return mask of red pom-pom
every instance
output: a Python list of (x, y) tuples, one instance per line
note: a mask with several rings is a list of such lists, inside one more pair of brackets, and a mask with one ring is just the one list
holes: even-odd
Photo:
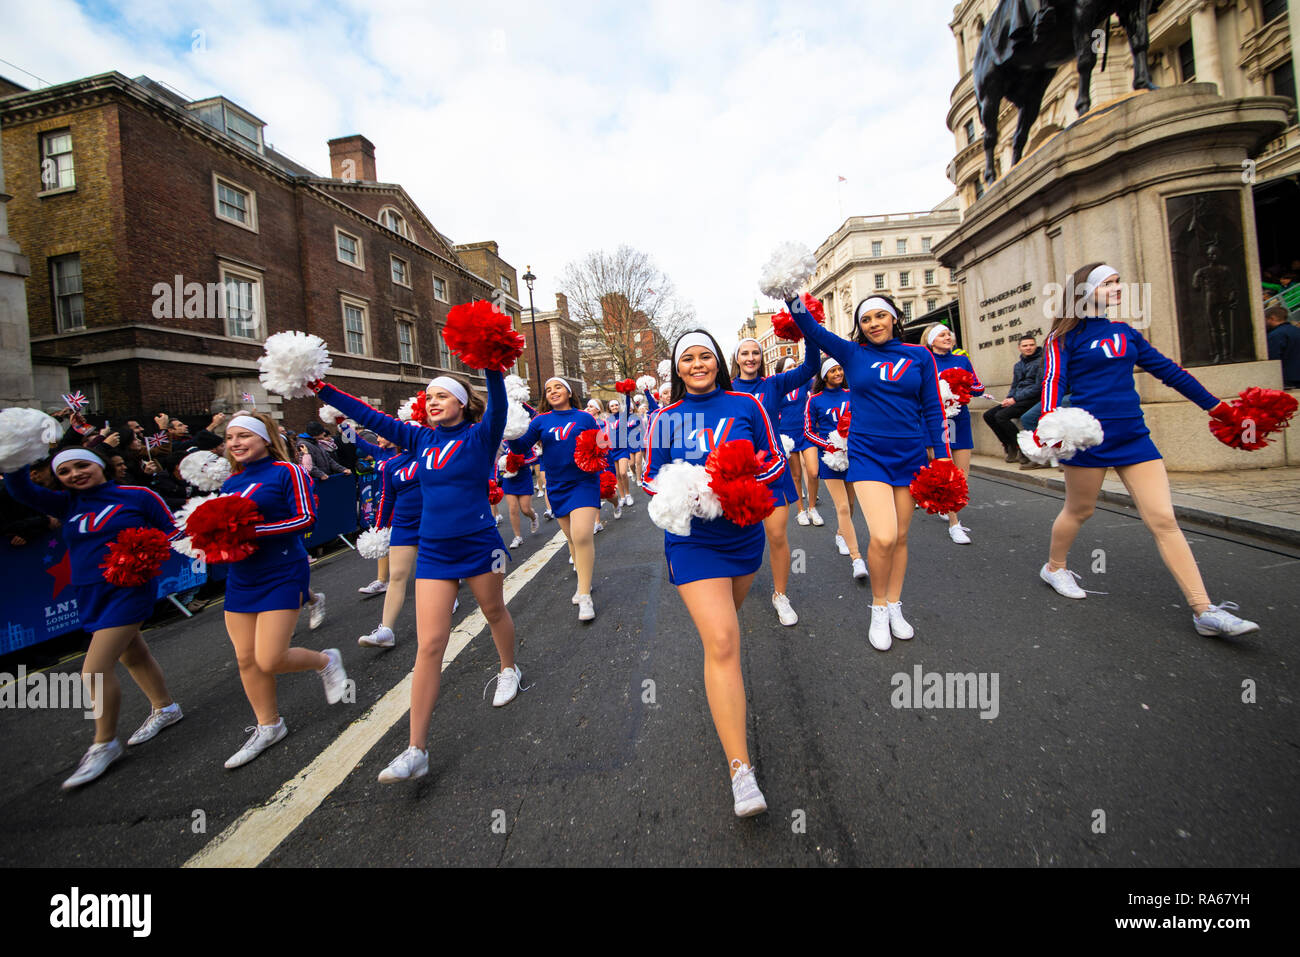
[(616, 496), (617, 486), (617, 477), (612, 471), (603, 471), (600, 475), (600, 494), (602, 498), (614, 501)]
[(728, 520), (739, 526), (749, 526), (762, 521), (775, 510), (775, 500), (770, 488), (751, 477), (728, 481), (720, 480), (716, 478), (710, 480), (710, 487), (717, 496), (722, 507), (724, 515)]
[(105, 582), (121, 587), (137, 587), (145, 584), (156, 577), (171, 553), (169, 538), (165, 532), (152, 528), (128, 528), (122, 530), (109, 546), (108, 551), (100, 565)]
[(255, 526), (263, 522), (263, 517), (257, 507), (251, 500), (235, 495), (222, 495), (198, 506), (189, 517), (184, 530), (195, 548), (201, 551), (209, 564), (239, 562), (256, 551)]
[(961, 405), (968, 405), (972, 397), (971, 393), (974, 383), (973, 374), (968, 370), (960, 368), (951, 368), (940, 373), (940, 378), (948, 383), (950, 391)]
[[(803, 334), (796, 324), (788, 311), (784, 310), (772, 317), (771, 322), (774, 332), (777, 337), (787, 341), (797, 342), (803, 340)], [(825, 325), (825, 313), (823, 304), (809, 293), (804, 293), (801, 298), (807, 310), (819, 324)]]
[(756, 456), (753, 444), (748, 439), (739, 439), (725, 442), (715, 448), (706, 459), (705, 468), (710, 475), (710, 485), (717, 481), (726, 483), (757, 475), (764, 466), (761, 460)]
[(488, 497), (490, 505), (495, 506), (504, 498), (504, 492), (498, 483), (494, 480), (490, 479), (488, 485)]
[(506, 455), (505, 472), (513, 474), (517, 474), (525, 468), (525, 454), (510, 452)]
[(840, 416), (837, 421), (837, 432), (840, 437), (847, 439), (849, 433), (851, 418), (851, 409), (846, 409)]
[(622, 394), (630, 394), (636, 391), (635, 381), (631, 378), (617, 381), (615, 385), (615, 390)]
[(423, 425), (428, 425), (427, 398), (427, 393), (422, 390), (413, 397), (411, 409), (411, 417), (410, 421)]
[(936, 460), (917, 472), (909, 488), (914, 500), (930, 514), (940, 514), (956, 512), (965, 507), (969, 501), (968, 484), (964, 474), (949, 460)]
[(1273, 433), (1287, 427), (1298, 406), (1297, 400), (1283, 391), (1252, 387), (1241, 392), (1238, 399), (1213, 410), (1209, 428), (1218, 440), (1231, 447), (1246, 450), (1257, 450), (1268, 446), (1268, 437)]
[(574, 462), (583, 470), (587, 472), (599, 472), (607, 469), (608, 444), (607, 440), (602, 441), (602, 432), (597, 429), (589, 429), (580, 433), (577, 437), (575, 445)]
[(499, 311), (488, 301), (482, 300), (473, 303), (454, 306), (449, 311), (442, 335), (450, 350), (458, 355), (470, 368), (503, 371), (514, 364), (524, 350), (525, 342), (523, 335), (514, 329), (510, 315)]

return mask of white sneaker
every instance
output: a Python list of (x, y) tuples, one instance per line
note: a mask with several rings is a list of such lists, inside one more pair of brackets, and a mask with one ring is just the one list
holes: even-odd
[(944, 521), (947, 522), (949, 519), (948, 513), (936, 513), (935, 517)]
[[(498, 683), (493, 702), (493, 707), (501, 707), (513, 700), (517, 695), (520, 687), (522, 676), (518, 665), (501, 671), (492, 679)], [(486, 685), (483, 693), (486, 694)]]
[(1235, 602), (1225, 601), (1216, 606), (1212, 604), (1202, 615), (1193, 615), (1193, 624), (1198, 634), (1204, 636), (1236, 636), (1258, 631), (1259, 627), (1257, 623), (1237, 617), (1232, 613), (1240, 608)]
[(594, 526), (593, 530), (593, 534), (597, 533), (603, 530), (605, 528), (601, 522), (597, 521)]
[(580, 621), (589, 621), (594, 620), (595, 616), (594, 604), (590, 595), (579, 595), (578, 600), (579, 613), (578, 617)]
[(971, 544), (971, 539), (967, 533), (969, 530), (964, 526), (960, 524), (950, 525), (948, 531), (951, 539), (954, 543), (961, 544)]
[(876, 649), (882, 651), (889, 650), (892, 644), (889, 607), (873, 604), (871, 607), (872, 615), (868, 638), (871, 645)]
[(1081, 577), (1065, 568), (1053, 572), (1049, 570), (1049, 565), (1045, 563), (1040, 570), (1040, 578), (1047, 583), (1063, 596), (1074, 599), (1081, 599), (1086, 598), (1086, 593), (1074, 580)]
[(156, 736), (162, 729), (175, 723), (182, 719), (183, 715), (179, 705), (174, 702), (165, 708), (152, 710), (150, 715), (140, 727), (128, 740), (128, 746), (134, 746), (145, 742)]
[(621, 519), (623, 504), (623, 500), (620, 498), (614, 508), (613, 513), (613, 517), (616, 519)]
[(391, 629), (381, 623), (374, 631), (358, 638), (358, 645), (365, 647), (392, 648), (395, 644), (395, 634)]
[(265, 750), (281, 740), (287, 735), (287, 726), (282, 716), (275, 725), (267, 726), (258, 725), (244, 729), (253, 733), (241, 749), (225, 762), (225, 768), (232, 769), (247, 764)]
[(387, 582), (380, 580), (376, 580), (371, 583), (358, 589), (359, 592), (367, 597), (385, 593), (387, 589)]
[(326, 649), (322, 652), (330, 659), (326, 666), (318, 672), (322, 678), (328, 703), (332, 704), (337, 703), (343, 698), (346, 688), (346, 673), (343, 667), (340, 652), (336, 649)]
[(122, 756), (124, 748), (116, 738), (109, 742), (101, 744), (92, 744), (82, 757), (73, 775), (63, 782), (62, 789), (68, 790), (93, 780), (103, 774), (109, 765)]
[(414, 746), (410, 746), (389, 764), (378, 776), (378, 783), (395, 783), (417, 779), (426, 775), (428, 768), (428, 753)]
[(315, 599), (309, 606), (310, 611), (309, 616), (309, 629), (316, 630), (324, 620), (325, 616), (325, 596), (321, 593), (314, 593)]
[(735, 771), (731, 780), (733, 794), (734, 812), (737, 817), (749, 817), (768, 811), (766, 801), (756, 783), (754, 769), (735, 758), (731, 763)]
[(540, 524), (540, 518), (535, 512), (530, 520), (530, 534), (534, 534), (539, 530)]
[(500, 526), (502, 519), (501, 513), (496, 513), (494, 517), (495, 517), (495, 524)]
[(515, 536), (512, 540), (509, 546), (511, 549), (516, 548), (523, 544), (523, 538), (520, 536)]
[(797, 514), (796, 519), (797, 523), (802, 526), (808, 526), (810, 522), (808, 514), (806, 510), (800, 510)]
[(862, 579), (867, 578), (869, 574), (865, 560), (859, 557), (853, 560), (852, 567), (853, 579)]
[(793, 610), (787, 596), (779, 593), (773, 593), (771, 600), (773, 607), (776, 609), (780, 623), (784, 626), (792, 626), (798, 624), (798, 616)]
[(835, 544), (840, 554), (844, 556), (850, 555), (850, 551), (844, 539), (841, 535), (837, 534), (835, 537)]
[(825, 524), (816, 507), (810, 507), (807, 513), (809, 518), (814, 526), (822, 526)]
[(549, 508), (547, 508), (544, 513), (544, 518), (549, 521), (553, 519), (554, 517), (552, 510)]
[(459, 605), (459, 599), (455, 597), (453, 604), (452, 614), (455, 614), (458, 609)]
[(629, 492), (626, 497), (625, 504), (626, 506), (630, 507), (634, 505), (633, 497), (631, 493)]
[(574, 565), (574, 561), (572, 555), (570, 555), (568, 561), (569, 565)]
[(901, 601), (887, 603), (889, 626), (893, 637), (902, 640), (910, 640), (914, 635), (914, 628), (904, 619), (901, 609)]

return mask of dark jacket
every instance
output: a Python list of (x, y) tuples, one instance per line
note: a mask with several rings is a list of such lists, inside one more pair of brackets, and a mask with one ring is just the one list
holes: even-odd
[(297, 444), (306, 447), (312, 460), (312, 468), (311, 472), (314, 479), (323, 479), (333, 474), (340, 474), (346, 471), (327, 451), (320, 447), (315, 439), (305, 434), (300, 434), (297, 438)]
[(1009, 395), (1018, 403), (1030, 399), (1036, 399), (1040, 396), (1045, 373), (1045, 352), (1039, 346), (1031, 356), (1020, 358), (1015, 365)]
[(1284, 322), (1267, 332), (1267, 346), (1269, 359), (1281, 360), (1284, 387), (1289, 388), (1300, 387), (1300, 329), (1288, 322)]

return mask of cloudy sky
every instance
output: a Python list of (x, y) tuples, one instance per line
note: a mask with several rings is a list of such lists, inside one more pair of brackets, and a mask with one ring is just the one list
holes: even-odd
[(564, 265), (593, 250), (626, 243), (649, 252), (713, 332), (730, 336), (754, 306), (760, 267), (778, 241), (797, 238), (815, 249), (847, 216), (930, 209), (952, 191), (943, 171), (955, 145), (944, 121), (957, 71), (954, 40), (947, 26), (955, 0), (724, 3), (707, 0), (644, 0), (638, 4), (413, 0), (227, 0), (204, 2), (43, 0), (6, 6), (0, 73), (31, 87), (112, 71), (162, 80), (193, 100), (221, 93), (266, 121), (268, 142), (308, 167), (328, 175), (327, 139), (360, 132), (376, 143), (379, 179), (402, 184), (440, 230), (459, 243), (496, 238), (507, 261), (537, 273), (537, 306), (550, 309)]

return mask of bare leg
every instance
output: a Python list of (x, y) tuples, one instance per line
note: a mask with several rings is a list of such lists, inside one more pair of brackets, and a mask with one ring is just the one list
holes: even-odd
[(520, 497), (508, 494), (505, 497), (511, 527), (514, 537), (521, 537), (520, 508)]
[(818, 500), (818, 487), (819, 477), (818, 458), (820, 454), (820, 449), (814, 447), (809, 449), (805, 449), (799, 453), (802, 458), (804, 472), (808, 493), (808, 504), (810, 508), (816, 507)]
[(837, 532), (844, 540), (849, 550), (851, 559), (861, 558), (852, 516), (852, 504), (846, 484), (843, 480), (833, 479), (826, 479), (825, 484), (834, 502), (838, 524)]
[(1163, 460), (1158, 459), (1115, 469), (1129, 491), (1141, 518), (1153, 535), (1162, 559), (1176, 581), (1190, 607), (1198, 615), (1208, 610), (1210, 603), (1200, 572), (1187, 540), (1177, 523), (1172, 504), (1166, 469)]
[(807, 500), (803, 482), (803, 476), (802, 457), (801, 453), (793, 453), (787, 457), (787, 464), (799, 499), (798, 506), (798, 511), (806, 511), (807, 505)]
[(452, 609), (460, 583), (454, 580), (416, 579), (417, 642), (418, 646), (412, 675), (409, 744), (422, 750), (427, 750), (428, 728), (439, 693), (443, 658), (449, 638)]
[(514, 623), (503, 597), (503, 572), (488, 572), (466, 580), (491, 630), (494, 643), (498, 651), (502, 670), (514, 667), (516, 639)]
[[(867, 560), (874, 605), (886, 605), (894, 591), (891, 579), (894, 566), (894, 555), (899, 538), (898, 511), (893, 487), (879, 481), (860, 481), (854, 483), (854, 490), (864, 513), (869, 533), (869, 540)], [(910, 500), (907, 505), (909, 520), (912, 507)]]
[(589, 595), (594, 571), (594, 525), (599, 513), (597, 509), (589, 507), (582, 507), (574, 510), (559, 520), (569, 540), (578, 580), (577, 594)]
[(275, 677), (258, 667), (255, 654), (257, 622), (257, 613), (235, 613), (227, 611), (224, 616), (228, 633), (234, 647), (241, 680), (246, 696), (260, 725), (274, 725), (279, 719)]
[(788, 505), (780, 505), (763, 521), (769, 548), (774, 589), (777, 594), (785, 594), (789, 579), (791, 554), (787, 534), (788, 515), (789, 509)]
[(1067, 465), (1063, 468), (1066, 491), (1065, 502), (1052, 527), (1048, 565), (1050, 572), (1066, 568), (1068, 553), (1081, 527), (1094, 512), (1096, 503), (1107, 469), (1076, 467)]
[[(971, 450), (966, 449), (952, 451), (952, 459), (954, 464), (969, 481), (971, 453)], [(960, 523), (958, 512), (950, 512), (948, 515), (949, 525), (953, 526)]]
[(892, 554), (886, 597), (888, 603), (901, 601), (901, 592), (908, 562), (908, 533), (914, 513), (914, 501), (908, 487), (892, 487), (895, 510), (897, 536)]
[(408, 584), (414, 569), (418, 550), (416, 546), (391, 546), (389, 553), (389, 585), (385, 594), (382, 623), (391, 630), (395, 625), (404, 605)]
[[(121, 700), (121, 688), (116, 672), (116, 663), (120, 659), (149, 698), (154, 708), (160, 708), (172, 703), (161, 671), (139, 634), (140, 623), (95, 630), (82, 665), (82, 681), (99, 715), (95, 720), (94, 744), (108, 743), (115, 738)], [(99, 696), (95, 696), (95, 675), (100, 677)]]
[(736, 579), (720, 578), (702, 580), (678, 586), (678, 590), (699, 632), (704, 652), (704, 675), (708, 705), (728, 764), (737, 759), (746, 764), (750, 763), (747, 747), (745, 694), (739, 654), (740, 631), (736, 605)]

